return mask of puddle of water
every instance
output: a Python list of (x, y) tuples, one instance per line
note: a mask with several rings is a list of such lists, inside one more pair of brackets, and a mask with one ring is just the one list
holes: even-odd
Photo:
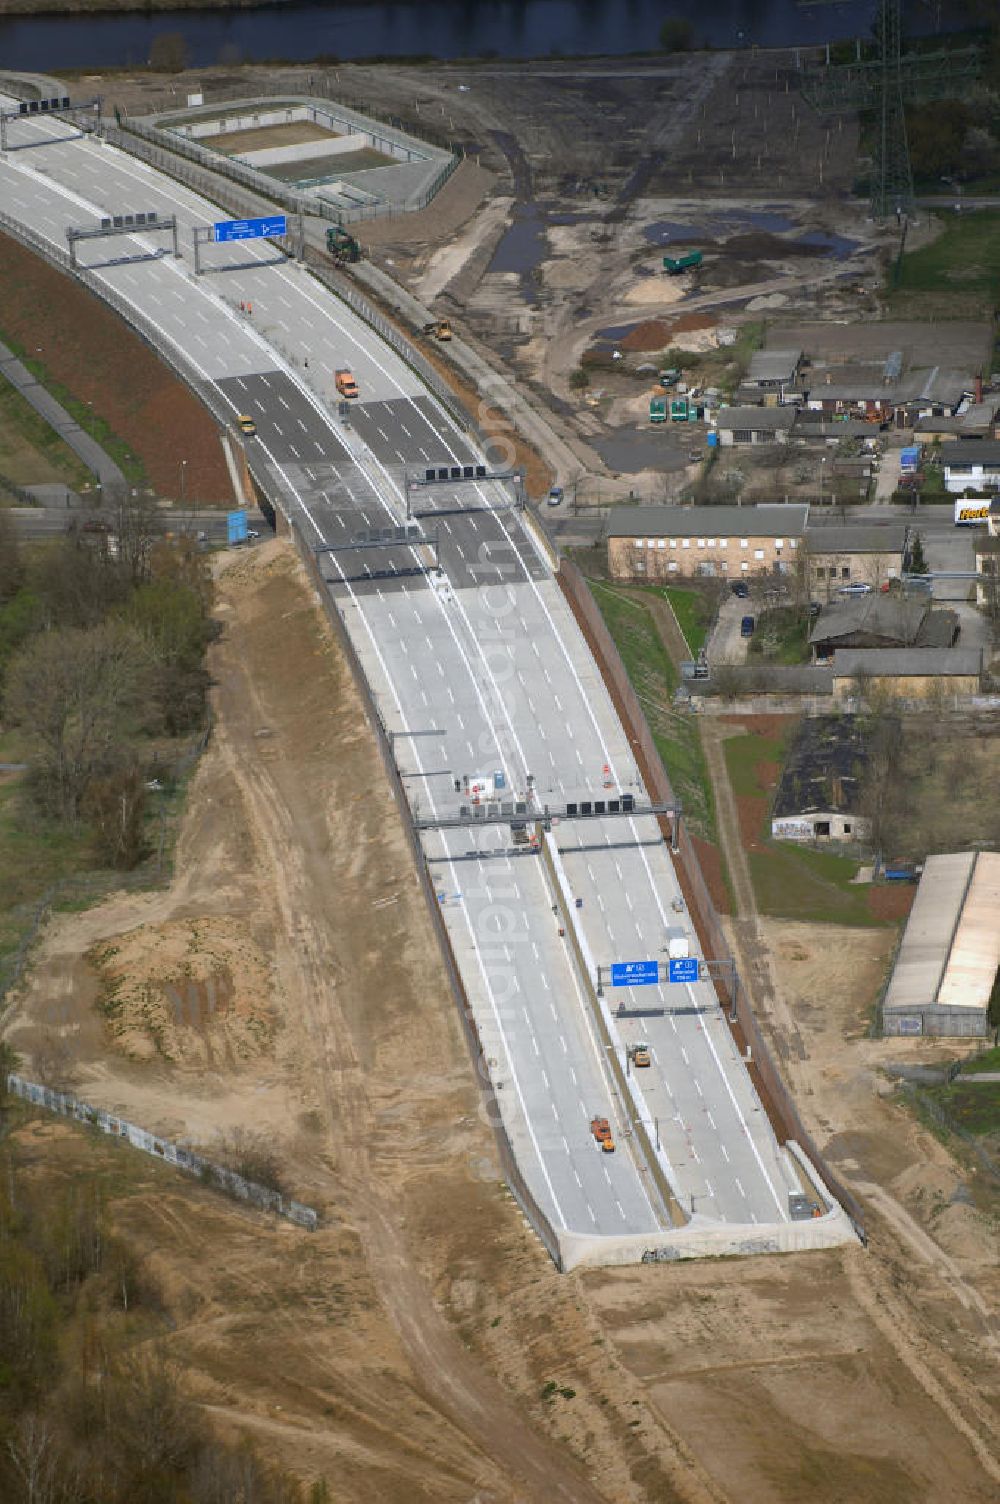
[(753, 229), (776, 234), (786, 233), (796, 228), (796, 221), (790, 218), (776, 207), (769, 207), (762, 210), (741, 210), (719, 211), (713, 218), (728, 229), (735, 227)]
[(626, 325), (618, 326), (611, 326), (596, 331), (595, 340), (602, 341), (617, 342), (624, 338), (637, 327), (637, 322)]
[(661, 219), (644, 227), (643, 233), (646, 240), (653, 244), (657, 245), (708, 237), (709, 233), (704, 226), (698, 226)]
[(829, 254), (838, 260), (846, 260), (857, 248), (860, 242), (835, 234), (821, 231), (803, 232), (795, 238), (796, 243), (821, 247)]
[(643, 232), (647, 241), (656, 245), (704, 240), (716, 240), (736, 229), (754, 229), (777, 234), (787, 233), (796, 227), (796, 221), (783, 211), (783, 206), (765, 206), (762, 210), (738, 209), (713, 211), (705, 221), (697, 224), (666, 220), (659, 220), (645, 227)]
[(486, 272), (515, 273), (520, 277), (522, 297), (527, 304), (537, 303), (537, 291), (534, 285), (533, 276), (547, 254), (544, 225), (533, 204), (515, 210), (515, 219), (498, 243)]

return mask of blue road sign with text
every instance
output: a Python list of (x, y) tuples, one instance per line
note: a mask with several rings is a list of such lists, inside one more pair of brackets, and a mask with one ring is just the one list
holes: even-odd
[(248, 536), (247, 513), (243, 509), (227, 513), (227, 542), (231, 545), (238, 542), (246, 541)]
[(699, 978), (699, 961), (697, 957), (687, 957), (683, 958), (670, 959), (668, 963), (668, 978), (670, 983), (690, 983), (697, 982)]
[(612, 986), (632, 986), (657, 984), (659, 977), (659, 963), (654, 959), (620, 963), (613, 963), (611, 967), (611, 976)]
[(285, 215), (218, 222), (213, 225), (214, 238), (215, 242), (236, 241), (257, 238), (284, 236), (287, 232)]

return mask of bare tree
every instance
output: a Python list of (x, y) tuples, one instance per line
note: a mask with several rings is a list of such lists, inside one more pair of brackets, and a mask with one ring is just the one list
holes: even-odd
[(142, 856), (144, 848), (144, 817), (146, 801), (146, 789), (139, 768), (133, 759), (107, 771), (91, 780), (84, 797), (83, 812), (94, 829), (102, 856), (112, 867), (127, 870), (135, 866)]
[(860, 787), (860, 811), (869, 823), (871, 844), (875, 853), (880, 854), (889, 846), (898, 844), (901, 833), (900, 819), (904, 811), (903, 785), (899, 772), (904, 750), (904, 740), (900, 717), (877, 696), (873, 696), (869, 685), (865, 732), (866, 755)]
[(14, 1473), (21, 1483), (23, 1504), (55, 1504), (62, 1494), (60, 1460), (52, 1427), (47, 1419), (33, 1412), (28, 1412), (19, 1418), (6, 1445)]
[(11, 662), (6, 685), (5, 712), (9, 722), (23, 726), (37, 744), (34, 772), (36, 788), (44, 804), (64, 820), (77, 821), (86, 789), (96, 776), (120, 760), (120, 748), (136, 722), (142, 701), (147, 658), (140, 638), (128, 626), (113, 622), (88, 629), (45, 633), (30, 641)]
[(156, 507), (152, 496), (135, 490), (123, 489), (116, 499), (115, 510), (115, 523), (118, 561), (126, 576), (135, 587), (150, 579), (150, 558), (158, 532)]

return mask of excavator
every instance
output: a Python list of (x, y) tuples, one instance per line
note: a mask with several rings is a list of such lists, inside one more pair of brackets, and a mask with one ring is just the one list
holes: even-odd
[(361, 260), (361, 248), (357, 239), (341, 226), (331, 226), (326, 232), (326, 244), (328, 252), (337, 264), (354, 264)]

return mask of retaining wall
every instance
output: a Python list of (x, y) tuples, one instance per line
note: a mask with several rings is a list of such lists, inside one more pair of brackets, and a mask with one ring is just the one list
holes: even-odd
[(7, 1089), (32, 1104), (93, 1127), (106, 1134), (127, 1140), (131, 1146), (197, 1176), (206, 1184), (217, 1188), (262, 1210), (268, 1211), (309, 1230), (315, 1230), (318, 1225), (318, 1213), (312, 1208), (285, 1197), (275, 1190), (248, 1180), (226, 1167), (215, 1164), (181, 1145), (153, 1133), (103, 1109), (97, 1108), (69, 1095), (11, 1073), (7, 1077)]

